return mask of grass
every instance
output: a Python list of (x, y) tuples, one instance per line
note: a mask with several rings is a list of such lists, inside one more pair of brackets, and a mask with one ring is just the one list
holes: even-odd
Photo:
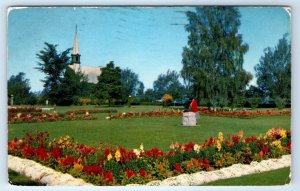
[(37, 182), (33, 181), (27, 177), (20, 174), (14, 171), (10, 170), (8, 171), (9, 179), (10, 184), (14, 185), (31, 186), (40, 186), (43, 185)]
[[(198, 122), (199, 125), (195, 127), (181, 127), (182, 117), (162, 117), (136, 118), (115, 120), (108, 120), (104, 118), (109, 115), (104, 113), (95, 113), (94, 115), (98, 120), (84, 121), (65, 121), (55, 122), (33, 123), (12, 124), (8, 125), (8, 139), (10, 140), (15, 137), (19, 138), (24, 136), (26, 132), (31, 132), (36, 133), (42, 131), (48, 131), (50, 134), (50, 139), (58, 138), (66, 134), (75, 138), (76, 141), (89, 145), (96, 145), (100, 142), (110, 142), (116, 145), (121, 145), (126, 148), (138, 148), (142, 142), (146, 149), (157, 147), (163, 150), (167, 150), (170, 144), (177, 141), (182, 143), (186, 143), (190, 141), (200, 143), (213, 136), (216, 137), (220, 130), (225, 136), (228, 134), (236, 134), (242, 129), (247, 136), (263, 134), (269, 129), (273, 127), (281, 127), (286, 129), (290, 129), (291, 121), (289, 116), (258, 117), (251, 119), (244, 119), (220, 117), (202, 116)], [(120, 112), (127, 112), (150, 111), (163, 108), (159, 106), (138, 106), (130, 108), (124, 107), (112, 107)], [(97, 109), (92, 106), (75, 106), (71, 107), (55, 107), (56, 112), (64, 112), (68, 110), (83, 109)], [(107, 107), (97, 108), (98, 109), (108, 109)]]
[[(182, 117), (162, 117), (136, 118), (116, 120), (110, 120), (104, 119), (109, 115), (104, 113), (95, 113), (96, 120), (86, 121), (66, 121), (54, 122), (34, 123), (8, 124), (8, 139), (10, 140), (16, 137), (20, 138), (25, 136), (26, 132), (36, 133), (47, 130), (50, 134), (50, 139), (58, 138), (64, 135), (68, 135), (75, 138), (79, 143), (90, 145), (96, 145), (100, 142), (110, 142), (116, 145), (121, 145), (126, 148), (138, 148), (142, 142), (146, 150), (155, 147), (159, 148), (163, 150), (167, 150), (170, 144), (176, 142), (186, 143), (190, 141), (200, 143), (213, 136), (216, 137), (221, 130), (225, 136), (228, 134), (237, 134), (240, 130), (244, 130), (245, 136), (264, 134), (267, 130), (273, 127), (281, 127), (286, 129), (290, 129), (291, 123), (291, 116), (273, 116), (259, 117), (251, 119), (244, 119), (221, 117), (201, 116), (196, 127), (181, 127)], [(206, 184), (215, 186), (220, 185), (282, 185), (288, 182), (289, 168), (285, 168), (277, 170), (225, 180), (222, 180)], [(115, 107), (110, 108), (106, 107), (82, 106), (73, 106), (69, 107), (54, 107), (55, 111), (63, 113), (69, 110), (88, 109), (115, 109), (119, 112), (133, 112), (150, 111), (164, 108), (157, 106)], [(9, 170), (9, 179), (13, 184), (20, 185), (34, 185), (38, 184), (15, 172)], [(51, 109), (50, 113), (54, 112)]]
[(202, 186), (254, 186), (252, 185), (259, 186), (278, 185), (282, 185), (290, 183), (289, 172), (290, 174), (290, 167), (285, 167), (287, 168), (283, 168), (271, 171), (260, 173), (248, 175), (236, 178), (233, 178), (221, 180), (216, 181), (201, 185)]

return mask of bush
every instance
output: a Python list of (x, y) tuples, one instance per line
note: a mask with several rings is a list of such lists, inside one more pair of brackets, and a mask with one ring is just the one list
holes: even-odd
[(280, 109), (281, 109), (285, 108), (286, 100), (285, 98), (278, 97), (277, 96), (274, 100), (277, 108)]
[(173, 99), (172, 95), (168, 94), (165, 94), (162, 98), (162, 104), (165, 108), (166, 107), (170, 106), (173, 100)]
[(257, 108), (259, 106), (261, 99), (259, 98), (248, 98), (247, 101), (251, 107), (252, 108)]

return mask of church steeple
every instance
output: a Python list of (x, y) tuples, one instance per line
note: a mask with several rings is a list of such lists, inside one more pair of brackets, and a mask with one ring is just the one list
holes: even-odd
[(78, 42), (77, 29), (77, 23), (76, 25), (75, 36), (74, 41), (73, 48), (71, 56), (72, 56), (72, 64), (80, 64), (80, 55)]

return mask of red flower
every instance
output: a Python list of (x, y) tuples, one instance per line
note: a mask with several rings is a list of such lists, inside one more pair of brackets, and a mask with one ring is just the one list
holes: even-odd
[(141, 169), (140, 172), (140, 176), (145, 177), (146, 177), (147, 173), (144, 169)]
[(25, 146), (22, 150), (22, 153), (26, 158), (29, 157), (33, 156), (35, 152), (35, 149), (29, 146)]
[(286, 146), (288, 150), (291, 150), (291, 142), (290, 140), (287, 144), (287, 146)]
[(61, 164), (62, 166), (66, 166), (73, 165), (73, 164), (75, 161), (76, 160), (72, 157), (68, 156), (68, 157), (62, 160), (61, 159)]
[(107, 158), (107, 157), (110, 153), (110, 149), (108, 148), (106, 148), (104, 153), (106, 158)]
[(233, 137), (232, 135), (232, 139), (234, 143), (238, 143), (240, 138), (238, 135), (234, 135)]
[(43, 148), (38, 148), (37, 150), (36, 148), (36, 153), (38, 157), (39, 159), (40, 157), (40, 159), (45, 161), (47, 158), (47, 153), (45, 149)]
[(252, 137), (249, 137), (245, 139), (245, 143), (253, 142), (254, 141), (259, 139), (255, 136), (250, 136)]
[(266, 146), (262, 148), (261, 151), (262, 151), (264, 155), (268, 155), (268, 147)]
[(48, 151), (48, 155), (54, 158), (57, 158), (61, 157), (61, 153), (62, 149), (60, 148), (53, 148), (49, 153)]
[(209, 164), (209, 160), (206, 158), (205, 157), (203, 161), (205, 164)]
[(195, 144), (191, 142), (190, 142), (186, 144), (185, 145), (185, 150), (186, 152), (190, 152), (191, 149), (192, 151)]
[(174, 170), (179, 171), (177, 172), (182, 172), (181, 166), (177, 163), (174, 163), (173, 166)]
[(145, 155), (149, 157), (152, 157), (156, 159), (160, 156), (163, 156), (165, 154), (157, 148), (152, 148), (152, 149), (145, 152)]
[(104, 172), (104, 180), (107, 182), (113, 182), (113, 175), (112, 171), (107, 171), (109, 172)]
[(92, 175), (90, 174), (97, 175), (101, 175), (103, 174), (103, 170), (102, 167), (95, 165), (88, 165), (90, 166), (85, 166), (84, 165), (83, 170), (87, 175)]
[(131, 170), (126, 169), (126, 174), (128, 178), (130, 178), (137, 175), (136, 174), (136, 173)]

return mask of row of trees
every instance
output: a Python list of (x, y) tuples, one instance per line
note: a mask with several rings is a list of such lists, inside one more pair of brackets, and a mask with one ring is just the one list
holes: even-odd
[[(253, 76), (243, 68), (244, 56), (249, 48), (238, 32), (240, 24), (240, 13), (236, 7), (200, 7), (186, 13), (189, 23), (184, 27), (189, 34), (187, 46), (183, 48), (182, 59), (183, 66), (180, 74), (175, 71), (168, 70), (165, 74), (160, 74), (153, 84), (153, 88), (144, 91), (144, 84), (138, 79), (138, 75), (128, 68), (122, 70), (112, 62), (108, 63), (106, 67), (102, 68), (102, 73), (98, 78), (98, 84), (90, 84), (82, 73), (76, 73), (68, 67), (70, 63), (70, 48), (58, 54), (56, 45), (45, 43), (45, 48), (36, 55), (39, 60), (37, 69), (45, 74), (43, 95), (43, 99), (48, 99), (52, 104), (65, 105), (76, 104), (80, 98), (86, 98), (93, 99), (110, 104), (117, 102), (121, 103), (140, 102), (153, 102), (161, 99), (166, 94), (170, 94), (175, 101), (182, 102), (185, 98), (196, 97), (204, 104), (210, 107), (221, 107), (228, 106), (233, 107), (246, 102), (253, 107), (262, 102), (275, 101), (277, 105), (284, 105), (290, 101), (291, 93), (291, 46), (287, 36), (283, 36), (274, 48), (266, 48), (259, 62), (255, 67), (257, 81), (257, 85), (246, 88)], [(28, 97), (22, 101), (31, 100), (32, 96), (28, 80), (24, 76), (24, 72), (12, 77), (8, 80), (9, 94), (14, 94), (17, 100), (17, 93), (20, 92), (18, 99)], [(13, 85), (17, 81), (22, 81), (19, 86), (24, 86), (24, 91), (16, 91), (18, 85)]]

